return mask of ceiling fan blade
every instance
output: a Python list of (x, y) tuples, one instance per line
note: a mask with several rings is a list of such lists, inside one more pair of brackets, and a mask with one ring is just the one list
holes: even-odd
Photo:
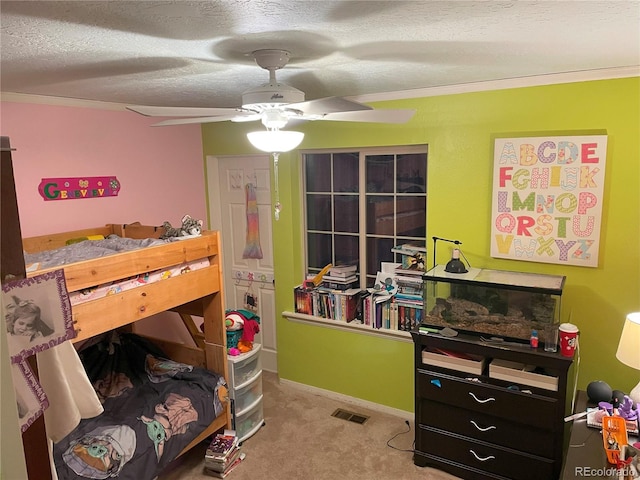
[[(126, 106), (127, 109), (146, 116), (185, 117), (196, 117), (224, 115), (241, 115), (247, 113), (246, 111), (238, 108), (218, 108), (196, 107), (167, 107), (145, 106)], [(253, 112), (249, 112), (251, 115)]]
[(239, 118), (242, 121), (251, 121), (260, 120), (261, 116), (258, 114), (253, 114), (253, 118), (248, 115), (244, 116), (235, 114), (237, 115), (226, 115), (207, 117), (177, 118), (165, 120), (154, 124), (151, 126), (166, 126), (201, 123), (199, 124), (228, 121), (237, 121)]
[(331, 113), (340, 112), (367, 111), (373, 110), (370, 106), (341, 97), (327, 97), (319, 99), (285, 105), (288, 108), (302, 111), (306, 115), (323, 115)]
[(416, 111), (411, 109), (400, 109), (396, 110), (390, 109), (378, 109), (380, 110), (357, 111), (353, 111), (330, 113), (319, 119), (322, 120), (355, 122), (376, 123), (405, 123), (412, 118)]

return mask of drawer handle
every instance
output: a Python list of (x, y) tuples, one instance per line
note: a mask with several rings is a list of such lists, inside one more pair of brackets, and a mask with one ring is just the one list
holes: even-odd
[(475, 396), (473, 392), (469, 392), (470, 395), (479, 403), (486, 403), (491, 401), (495, 401), (495, 398), (491, 397), (490, 397), (486, 399), (482, 400)]
[(484, 432), (485, 432), (492, 429), (496, 429), (497, 427), (492, 425), (484, 428), (479, 426), (475, 421), (471, 420), (470, 423), (472, 423), (479, 431)]
[(483, 458), (479, 457), (474, 451), (470, 449), (470, 453), (479, 461), (484, 462), (493, 459), (495, 459), (495, 456), (491, 455), (488, 456)]

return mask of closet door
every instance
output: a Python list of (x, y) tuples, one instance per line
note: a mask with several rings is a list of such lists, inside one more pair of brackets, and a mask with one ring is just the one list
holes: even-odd
[[(225, 308), (230, 309), (245, 308), (247, 293), (256, 300), (255, 310), (261, 319), (260, 331), (255, 338), (255, 342), (262, 345), (262, 365), (264, 370), (277, 372), (277, 351), (275, 298), (272, 229), (273, 208), (272, 204), (270, 167), (272, 162), (267, 154), (260, 155), (207, 157), (207, 162), (210, 221), (213, 229), (220, 229), (222, 236), (222, 243), (225, 292)], [(258, 237), (263, 258), (244, 258), (246, 250), (254, 253), (255, 241)], [(248, 210), (249, 197), (255, 204), (254, 220), (260, 220), (252, 224)], [(248, 192), (246, 188), (250, 183), (255, 189)], [(253, 281), (247, 280), (250, 273), (253, 277)], [(283, 207), (290, 210), (290, 204)]]

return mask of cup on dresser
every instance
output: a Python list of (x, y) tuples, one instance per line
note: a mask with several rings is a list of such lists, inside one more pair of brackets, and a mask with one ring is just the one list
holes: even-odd
[(559, 327), (559, 336), (560, 350), (563, 356), (568, 357), (573, 357), (577, 346), (579, 332), (578, 327), (570, 323), (562, 323)]
[(544, 350), (548, 352), (557, 352), (558, 346), (558, 340), (559, 326), (556, 322), (545, 326), (543, 332)]

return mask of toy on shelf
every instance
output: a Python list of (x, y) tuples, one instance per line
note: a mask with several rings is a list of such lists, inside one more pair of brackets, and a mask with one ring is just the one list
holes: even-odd
[(181, 227), (173, 227), (170, 222), (167, 221), (163, 222), (164, 233), (159, 237), (162, 239), (168, 239), (174, 237), (182, 238), (183, 237), (192, 237), (201, 235), (203, 226), (203, 221), (194, 219), (188, 214), (181, 219)]
[(640, 405), (634, 405), (633, 400), (629, 396), (625, 395), (623, 400), (620, 404), (618, 408), (620, 416), (629, 421), (638, 421)]
[(327, 273), (333, 266), (330, 262), (318, 273), (312, 278), (306, 279), (303, 283), (304, 288), (308, 290), (312, 290), (317, 287), (322, 283), (323, 278)]
[(248, 310), (242, 309), (230, 310), (226, 312), (225, 319), (225, 324), (227, 331), (227, 346), (229, 355), (238, 355), (252, 350), (255, 335), (260, 332), (260, 317), (256, 314)]

